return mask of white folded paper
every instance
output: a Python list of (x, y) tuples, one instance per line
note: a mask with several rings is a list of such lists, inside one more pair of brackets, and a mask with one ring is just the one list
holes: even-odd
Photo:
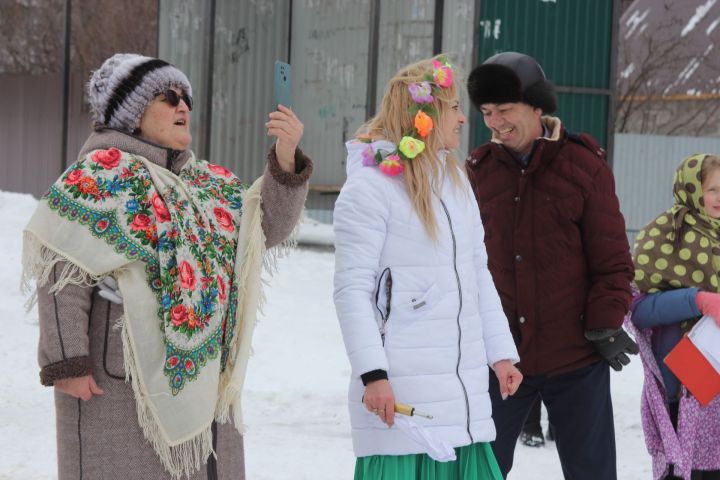
[(410, 438), (425, 448), (426, 452), (432, 459), (441, 462), (456, 461), (455, 449), (446, 442), (432, 438), (426, 429), (407, 417), (395, 415), (395, 426)]
[(709, 316), (703, 316), (687, 335), (695, 346), (711, 364), (720, 375), (720, 329), (713, 318)]

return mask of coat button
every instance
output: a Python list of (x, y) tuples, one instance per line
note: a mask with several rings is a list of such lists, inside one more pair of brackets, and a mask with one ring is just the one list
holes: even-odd
[(520, 261), (522, 260), (522, 256), (520, 255), (516, 255), (515, 257), (516, 261)]
[(518, 320), (520, 324), (524, 324), (526, 320), (524, 316), (520, 316)]
[(519, 196), (515, 196), (514, 199), (515, 202), (519, 202), (520, 201), (520, 197)]

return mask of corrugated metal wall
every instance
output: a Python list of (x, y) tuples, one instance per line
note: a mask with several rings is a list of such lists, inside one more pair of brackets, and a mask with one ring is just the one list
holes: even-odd
[(433, 52), (433, 38), (435, 19), (435, 0), (412, 0), (405, 2), (380, 2), (380, 19), (377, 82), (377, 95), (375, 111), (379, 109), (386, 84), (396, 71), (403, 66), (431, 56)]
[(305, 133), (302, 141), (303, 147), (313, 158), (316, 165), (311, 183), (321, 186), (340, 185), (345, 175), (345, 153), (344, 142), (352, 138), (355, 132), (365, 120), (366, 112), (367, 73), (369, 38), (370, 2), (341, 0), (329, 1), (307, 0), (293, 0), (291, 62), (293, 66), (293, 101), (297, 112), (305, 126)]
[(200, 0), (159, 0), (158, 13), (158, 57), (175, 65), (186, 74), (192, 86), (194, 103), (191, 124), (191, 132), (193, 137), (192, 148), (199, 157), (204, 157), (208, 149), (205, 126), (208, 119), (209, 103), (207, 98), (209, 69), (209, 44), (212, 25), (210, 26), (212, 1)]
[(244, 181), (250, 182), (261, 174), (264, 168), (267, 150), (273, 141), (266, 136), (264, 125), (272, 108), (273, 70), (275, 60), (287, 60), (289, 21), (289, 2), (278, 0), (239, 2), (232, 0), (160, 0), (158, 56), (173, 63), (187, 74), (193, 87), (194, 107), (192, 118), (193, 149), (198, 156), (226, 166), (232, 170)]
[[(473, 52), (475, 0), (445, 0), (444, 5), (442, 47), (442, 51), (450, 55), (455, 69), (455, 74), (461, 87), (458, 91), (461, 101), (461, 107), (469, 120), (473, 108), (468, 98), (465, 86), (467, 76), (472, 69), (473, 61)], [(469, 153), (470, 127), (467, 123), (461, 132), (460, 159), (464, 159), (464, 154)]]
[(62, 100), (61, 93), (62, 78), (60, 74), (50, 75), (0, 75), (0, 92), (2, 92), (2, 112), (0, 119), (0, 190), (19, 191), (41, 196), (61, 173)]
[[(588, 132), (598, 139), (603, 145), (607, 145), (608, 112), (610, 99), (613, 11), (613, 0), (480, 0), (477, 54), (476, 60), (478, 64), (494, 54), (504, 51), (518, 51), (533, 56), (542, 65), (547, 77), (557, 85), (560, 93), (558, 115), (570, 130)], [(473, 145), (488, 140), (489, 135), (479, 115), (474, 115)], [(579, 87), (585, 89), (582, 93), (571, 93)]]
[[(15, 191), (30, 193), (37, 197), (42, 196), (62, 172), (62, 76), (58, 74), (42, 75), (0, 75), (0, 103), (2, 109), (0, 119), (0, 190)], [(68, 163), (75, 161), (78, 152), (91, 131), (91, 119), (83, 98), (85, 79), (73, 73), (69, 82), (68, 137)]]
[(268, 149), (273, 140), (267, 136), (264, 124), (268, 119), (267, 114), (275, 108), (272, 104), (274, 65), (275, 60), (287, 61), (288, 32), (290, 15), (288, 1), (244, 2), (224, 0), (217, 2), (212, 111), (212, 127), (210, 157), (212, 161), (226, 165), (244, 181), (251, 181), (262, 174)]
[(625, 220), (631, 247), (634, 243), (636, 233), (663, 211), (673, 204), (672, 187), (672, 177), (677, 167), (684, 158), (695, 153), (709, 153), (720, 154), (720, 138), (672, 137), (651, 135), (615, 134), (615, 159), (613, 167), (617, 193)]

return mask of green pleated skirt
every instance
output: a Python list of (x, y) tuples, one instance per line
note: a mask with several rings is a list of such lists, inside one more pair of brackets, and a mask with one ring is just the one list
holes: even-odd
[(489, 443), (476, 443), (455, 449), (457, 460), (450, 462), (439, 462), (432, 459), (426, 454), (414, 454), (398, 456), (379, 455), (357, 458), (354, 479), (359, 480), (502, 480), (502, 475)]

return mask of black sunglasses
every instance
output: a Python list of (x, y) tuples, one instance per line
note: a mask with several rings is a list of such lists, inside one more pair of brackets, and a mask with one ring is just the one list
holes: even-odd
[(165, 97), (165, 98), (171, 106), (176, 107), (179, 105), (180, 99), (184, 102), (188, 108), (189, 111), (192, 111), (193, 106), (192, 97), (185, 93), (179, 94), (173, 89), (169, 89), (159, 93)]

